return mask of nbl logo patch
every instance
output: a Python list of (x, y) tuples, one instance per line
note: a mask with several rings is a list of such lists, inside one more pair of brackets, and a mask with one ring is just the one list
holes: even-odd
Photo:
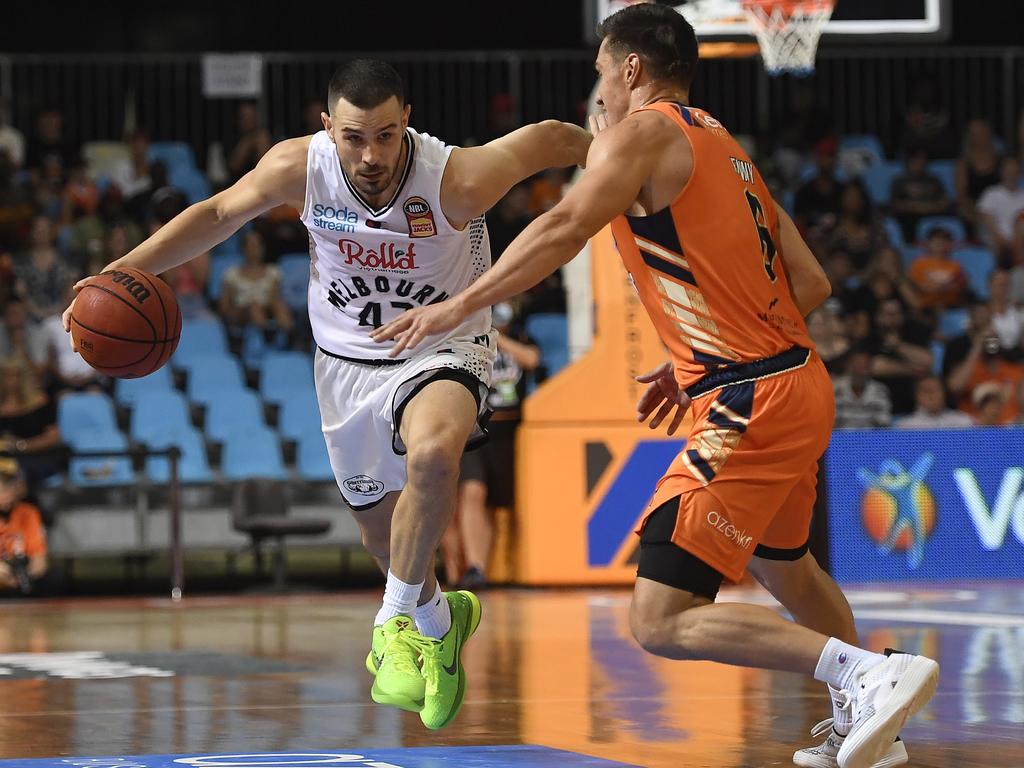
[(409, 235), (413, 238), (430, 237), (437, 234), (433, 213), (425, 198), (414, 196), (407, 199), (403, 207), (409, 226)]

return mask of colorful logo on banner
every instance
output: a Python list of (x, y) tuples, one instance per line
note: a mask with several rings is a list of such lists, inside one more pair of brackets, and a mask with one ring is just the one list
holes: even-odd
[(832, 573), (840, 580), (853, 581), (944, 579), (1024, 578), (1024, 428), (1003, 427), (943, 430), (836, 431), (826, 457), (826, 469)]
[(924, 556), (924, 544), (935, 528), (935, 504), (934, 495), (924, 481), (934, 462), (932, 454), (924, 454), (907, 470), (899, 461), (884, 460), (876, 472), (861, 467), (859, 477), (865, 488), (861, 503), (861, 514), (865, 530), (885, 553), (905, 552), (908, 567), (913, 570), (920, 566)]

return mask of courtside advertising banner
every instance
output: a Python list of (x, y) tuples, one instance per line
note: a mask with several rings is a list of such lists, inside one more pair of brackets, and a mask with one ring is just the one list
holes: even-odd
[(831, 570), (837, 580), (849, 582), (954, 579), (1024, 579), (1024, 427), (993, 427), (955, 430), (845, 430), (834, 433), (826, 458)]

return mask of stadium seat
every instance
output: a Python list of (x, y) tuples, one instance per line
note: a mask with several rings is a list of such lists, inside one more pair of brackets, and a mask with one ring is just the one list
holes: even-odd
[(279, 404), (297, 392), (308, 392), (315, 400), (315, 388), (313, 382), (312, 361), (309, 356), (298, 352), (276, 352), (269, 352), (264, 356), (260, 379), (260, 392), (265, 400)]
[[(69, 478), (76, 486), (116, 486), (133, 484), (135, 479), (131, 459), (127, 457), (97, 457), (95, 458), (72, 458), (69, 462)], [(123, 451), (128, 449), (128, 443), (124, 435), (115, 429), (108, 431), (96, 430), (71, 436), (63, 436), (73, 451), (100, 451), (104, 450)]]
[(955, 181), (956, 173), (956, 160), (936, 160), (930, 162), (927, 167), (928, 171), (937, 177), (942, 183), (947, 196), (952, 200), (956, 200), (956, 185)]
[(868, 168), (886, 162), (885, 152), (881, 141), (877, 136), (868, 134), (845, 135), (839, 139), (839, 161), (842, 166), (852, 171), (862, 172)]
[[(147, 442), (148, 447), (155, 449), (165, 449), (175, 445), (182, 451), (178, 463), (178, 478), (181, 483), (210, 483), (214, 478), (208, 462), (204, 441), (200, 431), (190, 426), (153, 436)], [(153, 483), (168, 483), (170, 479), (170, 459), (162, 456), (153, 456), (146, 459), (146, 473)]]
[(938, 326), (938, 333), (942, 338), (949, 339), (959, 336), (967, 331), (969, 320), (969, 314), (968, 310), (960, 308), (945, 310), (940, 316)]
[(169, 180), (172, 185), (180, 189), (185, 195), (189, 203), (193, 204), (209, 198), (212, 194), (209, 181), (203, 173), (195, 169), (179, 167), (171, 170), (169, 174)]
[(876, 205), (888, 205), (891, 195), (892, 181), (903, 172), (903, 168), (899, 163), (887, 162), (866, 169), (861, 178), (871, 200)]
[(219, 354), (196, 357), (188, 373), (187, 393), (190, 400), (206, 405), (213, 398), (221, 396), (225, 393), (235, 393), (245, 390), (244, 380), (239, 362), (232, 356)]
[(332, 469), (323, 435), (318, 431), (316, 432), (308, 432), (299, 439), (297, 448), (296, 463), (297, 472), (302, 479), (312, 482), (330, 481), (335, 479), (334, 473)]
[(542, 364), (546, 368), (548, 376), (552, 376), (568, 364), (568, 323), (566, 315), (559, 313), (541, 313), (526, 317), (526, 332), (540, 347)]
[(941, 376), (942, 369), (945, 351), (945, 345), (942, 341), (932, 340), (930, 348), (933, 358), (932, 371), (933, 375)]
[(226, 333), (219, 319), (189, 320), (183, 323), (181, 339), (178, 348), (170, 361), (175, 368), (190, 369), (195, 359), (214, 354), (226, 355), (228, 351)]
[(162, 392), (173, 390), (173, 378), (170, 367), (165, 366), (144, 377), (133, 379), (117, 379), (115, 385), (115, 399), (122, 406), (132, 406), (141, 393), (156, 391)]
[(902, 227), (898, 221), (891, 217), (886, 217), (883, 221), (883, 226), (890, 242), (894, 247), (901, 248), (906, 245)]
[(310, 275), (310, 256), (305, 253), (284, 254), (277, 263), (282, 273), (281, 295), (286, 304), (294, 311), (305, 311), (307, 306), (307, 298)]
[(965, 225), (960, 219), (954, 216), (930, 216), (921, 218), (918, 222), (916, 232), (916, 242), (922, 243), (927, 240), (930, 233), (933, 229), (941, 227), (946, 229), (952, 233), (954, 242), (964, 242), (967, 238), (967, 234)]
[(989, 297), (988, 281), (991, 273), (997, 264), (994, 254), (989, 250), (981, 247), (966, 247), (956, 249), (953, 254), (953, 258), (961, 264), (968, 278), (970, 288), (980, 298), (985, 299)]
[(249, 390), (215, 392), (213, 397), (208, 400), (204, 426), (205, 433), (212, 440), (223, 442), (234, 432), (245, 431), (255, 427), (265, 426), (262, 402), (256, 393)]
[(322, 440), (322, 424), (319, 410), (316, 400), (308, 397), (299, 397), (295, 398), (287, 398), (281, 402), (281, 409), (278, 419), (278, 429), (282, 436), (290, 440), (300, 441), (306, 434), (314, 434)]
[(184, 142), (152, 142), (148, 149), (148, 158), (150, 162), (160, 161), (165, 165), (170, 175), (174, 169), (183, 168), (196, 169), (197, 167), (192, 147)]
[(207, 283), (207, 295), (214, 301), (219, 300), (221, 292), (224, 276), (230, 268), (241, 265), (244, 260), (240, 253), (226, 253), (214, 253), (210, 259), (210, 265)]
[(164, 432), (171, 432), (189, 427), (191, 423), (188, 404), (183, 395), (175, 390), (163, 392), (146, 392), (138, 394), (131, 416), (130, 433), (133, 439), (144, 442)]
[(234, 432), (224, 444), (221, 467), (225, 479), (234, 481), (258, 477), (284, 480), (287, 476), (284, 466), (279, 442), (275, 433), (267, 426), (253, 428), (245, 432)]
[(118, 429), (113, 404), (109, 397), (102, 393), (70, 393), (59, 399), (57, 407), (57, 424), (63, 439), (67, 442), (91, 433), (116, 433)]

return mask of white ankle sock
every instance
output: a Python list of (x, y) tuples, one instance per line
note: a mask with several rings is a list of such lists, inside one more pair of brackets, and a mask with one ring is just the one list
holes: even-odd
[(434, 594), (428, 602), (415, 608), (415, 620), (419, 631), (423, 636), (439, 639), (443, 637), (449, 630), (451, 626), (451, 616), (449, 604), (442, 591), (438, 582)]
[(841, 736), (847, 736), (852, 725), (852, 710), (848, 707), (842, 707), (846, 700), (846, 696), (838, 690), (830, 685), (827, 686), (832, 700), (833, 708), (833, 729)]
[(378, 612), (375, 621), (375, 626), (380, 626), (390, 619), (398, 615), (413, 616), (419, 596), (423, 587), (423, 583), (415, 584), (408, 584), (400, 580), (389, 570), (387, 574), (387, 581), (382, 606)]
[(814, 678), (842, 691), (851, 689), (856, 676), (861, 672), (885, 660), (885, 656), (871, 652), (843, 642), (833, 637), (828, 640), (815, 669)]

